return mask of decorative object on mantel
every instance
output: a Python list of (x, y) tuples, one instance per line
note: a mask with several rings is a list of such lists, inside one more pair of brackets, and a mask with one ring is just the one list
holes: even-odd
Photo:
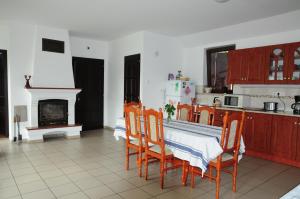
[(166, 104), (164, 108), (164, 109), (167, 113), (168, 114), (167, 118), (167, 122), (170, 122), (172, 116), (174, 116), (176, 108), (175, 108), (173, 104), (175, 104), (170, 100), (169, 104)]
[[(20, 133), (20, 122), (26, 122), (27, 120), (27, 106), (25, 105), (17, 105), (19, 106), (14, 106), (14, 120), (17, 124), (18, 130), (18, 142), (22, 141), (22, 135)], [(17, 138), (14, 138), (14, 142), (15, 140)]]
[(174, 74), (170, 73), (168, 75), (168, 80), (174, 80)]
[(26, 81), (25, 88), (31, 88), (30, 84), (29, 80), (30, 82), (31, 76), (32, 75), (24, 75)]
[(182, 71), (180, 70), (178, 70), (178, 74), (176, 76), (176, 80), (180, 80), (180, 79), (183, 75), (182, 76)]

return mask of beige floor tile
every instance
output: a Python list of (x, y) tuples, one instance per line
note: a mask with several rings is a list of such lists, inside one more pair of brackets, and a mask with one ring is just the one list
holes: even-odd
[[(31, 198), (38, 199), (56, 198), (52, 191), (45, 187), (47, 186), (56, 190), (56, 193), (65, 194), (59, 198), (92, 198), (105, 198), (109, 199), (154, 197), (161, 198), (183, 198), (187, 199), (196, 198), (210, 198), (215, 199), (215, 183), (211, 183), (206, 179), (196, 178), (196, 188), (191, 189), (189, 180), (187, 188), (180, 185), (180, 173), (172, 172), (168, 172), (165, 179), (165, 188), (161, 191), (159, 183), (159, 165), (155, 163), (150, 165), (149, 170), (149, 180), (145, 182), (144, 178), (139, 178), (135, 163), (135, 157), (130, 158), (130, 171), (124, 170), (124, 140), (116, 142), (113, 136), (113, 132), (109, 130), (98, 130), (84, 133), (81, 139), (68, 140), (64, 139), (47, 139), (45, 143), (40, 143), (16, 145), (11, 143), (6, 140), (0, 140), (0, 150), (3, 154), (0, 158), (0, 198), (8, 197), (21, 198), (18, 191), (18, 186), (23, 194), (23, 199)], [(237, 183), (237, 193), (231, 192), (231, 177), (227, 174), (222, 174), (221, 181), (221, 185), (220, 199), (231, 199), (242, 198), (246, 199), (261, 198), (278, 198), (300, 183), (300, 169), (293, 167), (251, 157), (245, 156), (239, 164)], [(66, 192), (65, 186), (71, 186)], [(58, 187), (63, 187), (61, 192)], [(32, 171), (37, 171), (37, 174)]]
[(92, 169), (87, 170), (89, 174), (93, 175), (94, 176), (99, 176), (107, 174), (110, 174), (111, 172), (111, 171), (103, 167), (100, 168)]
[(107, 184), (120, 181), (123, 180), (122, 178), (117, 175), (113, 173), (109, 173), (111, 174), (107, 174), (95, 177), (98, 179), (98, 180), (105, 184)]
[(47, 187), (45, 183), (41, 180), (37, 180), (39, 181), (35, 181), (19, 185), (18, 186), (19, 190), (21, 193), (22, 194), (28, 193), (40, 190), (46, 189)]
[(53, 170), (46, 171), (40, 172), (39, 171), (39, 175), (44, 179), (56, 177), (64, 175), (64, 174), (61, 170), (57, 169), (55, 169)]
[(39, 175), (35, 173), (36, 174), (28, 174), (16, 177), (15, 176), (15, 180), (18, 185), (21, 184), (27, 183), (39, 180), (41, 179)]
[(140, 187), (140, 188), (149, 194), (153, 196), (156, 196), (163, 193), (167, 192), (171, 190), (170, 188), (166, 188), (162, 189), (161, 190), (160, 185), (161, 184), (157, 183), (153, 182), (155, 183), (150, 184)]
[(73, 193), (79, 192), (80, 190), (77, 186), (72, 183), (68, 183), (70, 184), (65, 184), (62, 186), (60, 186), (52, 187), (51, 190), (55, 195), (57, 197), (59, 197)]
[(88, 173), (89, 172), (84, 171), (82, 172), (67, 174), (68, 178), (69, 178), (73, 181), (76, 181), (86, 178), (94, 177)]
[(93, 177), (89, 178), (84, 178), (83, 180), (79, 180), (74, 183), (81, 189), (84, 190), (95, 187), (103, 186), (103, 183), (102, 183), (95, 178)]
[(106, 184), (106, 185), (116, 193), (118, 193), (122, 192), (136, 188), (135, 186), (125, 180), (122, 180), (118, 181)]
[(1, 189), (0, 190), (0, 198), (2, 199), (11, 198), (9, 197), (19, 196), (20, 194), (18, 189), (17, 186), (10, 186), (12, 187), (8, 187)]
[(114, 194), (114, 192), (106, 186), (104, 185), (100, 187), (97, 187), (85, 190), (84, 191), (88, 196), (89, 198), (94, 199), (105, 198), (103, 197), (109, 196)]
[(55, 165), (53, 164), (47, 164), (45, 165), (41, 165), (35, 166), (35, 168), (38, 172), (42, 172), (46, 171), (53, 170), (57, 169)]
[(188, 198), (184, 195), (180, 194), (177, 192), (171, 190), (171, 191), (164, 193), (161, 194), (155, 197), (158, 199), (175, 199), (173, 198), (180, 199), (184, 199)]
[(7, 187), (16, 186), (16, 184), (13, 178), (10, 178), (6, 179), (0, 180), (0, 189), (6, 188)]
[(50, 187), (60, 186), (62, 185), (71, 183), (71, 180), (65, 176), (57, 176), (59, 177), (49, 178), (45, 179), (46, 184)]
[(75, 193), (67, 195), (60, 197), (57, 198), (59, 199), (89, 199), (86, 194), (85, 194), (82, 192), (79, 192)]
[(147, 199), (153, 197), (144, 191), (140, 189), (131, 189), (133, 190), (129, 190), (124, 192), (119, 193), (119, 196), (120, 194), (122, 198), (127, 199)]
[(77, 166), (66, 167), (60, 169), (66, 174), (76, 173), (84, 171), (82, 168), (76, 165)]
[(49, 189), (44, 189), (46, 190), (42, 190), (38, 191), (25, 194), (22, 194), (22, 198), (25, 199), (54, 199), (55, 197)]
[(120, 195), (116, 194), (112, 195), (102, 198), (105, 199), (122, 199)]
[(32, 167), (28, 167), (26, 168), (16, 169), (12, 170), (12, 173), (15, 177), (24, 175), (28, 174), (32, 174), (36, 173), (35, 169)]

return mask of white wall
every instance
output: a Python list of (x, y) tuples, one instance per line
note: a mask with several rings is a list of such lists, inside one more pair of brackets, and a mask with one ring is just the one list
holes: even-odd
[(178, 40), (174, 38), (162, 35), (149, 32), (144, 32), (144, 46), (142, 80), (142, 90), (141, 94), (143, 104), (147, 107), (153, 108), (157, 109), (163, 106), (164, 102), (164, 94), (166, 82), (168, 78), (169, 73), (177, 74), (177, 71), (182, 69), (181, 65), (182, 61), (182, 47)]
[[(33, 69), (32, 76), (32, 86), (43, 87), (57, 87), (74, 88), (74, 84), (72, 66), (72, 59), (71, 55), (69, 38), (69, 34), (68, 30), (64, 29), (60, 29), (41, 26), (37, 26), (35, 30), (35, 39), (34, 44), (35, 44)], [(42, 51), (42, 38), (45, 38), (57, 40), (64, 41), (65, 49), (65, 53), (57, 53)]]
[[(10, 134), (9, 138), (13, 139), (14, 127), (13, 119), (14, 115), (14, 105), (27, 105), (28, 98), (24, 89), (25, 82), (24, 75), (27, 74), (31, 74), (32, 70), (33, 60), (34, 38), (35, 32), (35, 26), (16, 23), (5, 24), (6, 29), (0, 28), (0, 35), (5, 37), (0, 38), (5, 41), (0, 43), (0, 48), (8, 50), (7, 54), (8, 64), (8, 92), (9, 114), (9, 130)], [(6, 46), (2, 47), (3, 43)], [(26, 124), (21, 125), (27, 125)]]
[(109, 64), (108, 71), (109, 69), (108, 108), (108, 126), (114, 127), (115, 125), (116, 117), (123, 117), (124, 81), (124, 57), (126, 56), (141, 53), (140, 95), (142, 102), (147, 108), (153, 108), (157, 109), (163, 106), (165, 82), (167, 81), (168, 73), (176, 73), (182, 62), (182, 48), (179, 41), (174, 38), (148, 32), (139, 32), (114, 41), (109, 44)]
[[(123, 117), (124, 82), (124, 56), (136, 54), (141, 54), (141, 70), (143, 70), (143, 32), (138, 32), (128, 36), (115, 40), (109, 43), (108, 76), (108, 108), (107, 121), (108, 121), (107, 125), (111, 127), (115, 127), (115, 122), (117, 117)], [(142, 77), (141, 80), (142, 83)]]
[(104, 61), (104, 125), (107, 126), (108, 124), (107, 118), (108, 114), (108, 82), (109, 84), (108, 77), (108, 42), (101, 41), (97, 40), (93, 40), (84, 38), (74, 37), (70, 36), (71, 53), (73, 57), (82, 57), (86, 58), (103, 59)]

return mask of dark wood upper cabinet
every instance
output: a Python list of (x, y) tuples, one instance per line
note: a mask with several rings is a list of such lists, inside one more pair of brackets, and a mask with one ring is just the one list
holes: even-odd
[(262, 47), (252, 48), (245, 49), (233, 50), (228, 53), (228, 73), (227, 80), (229, 84), (300, 84), (300, 42), (295, 42), (297, 43), (292, 43), (275, 45)]
[(265, 48), (253, 48), (249, 49), (244, 49), (232, 51), (229, 52), (228, 63), (229, 67), (228, 78), (228, 82), (231, 84), (259, 84), (264, 82), (264, 78), (265, 52)]
[(287, 56), (288, 61), (287, 66), (288, 64), (288, 73), (287, 78), (290, 84), (291, 83), (300, 83), (300, 42), (296, 42), (298, 43), (295, 43), (288, 45), (288, 58)]
[(265, 48), (261, 47), (257, 48), (254, 48), (248, 49), (248, 54), (247, 52), (248, 57), (247, 61), (248, 67), (248, 71), (247, 75), (246, 80), (249, 84), (260, 84), (264, 83), (264, 80), (265, 68), (263, 67), (265, 63), (265, 55), (266, 51)]
[(265, 83), (273, 83), (271, 84), (280, 83), (287, 83), (288, 77), (287, 79), (288, 67), (288, 46), (283, 44), (284, 45), (277, 45), (266, 47), (266, 68), (265, 79)]

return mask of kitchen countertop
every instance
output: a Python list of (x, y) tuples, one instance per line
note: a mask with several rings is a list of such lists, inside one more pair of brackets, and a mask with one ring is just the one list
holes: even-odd
[(269, 114), (278, 115), (287, 116), (300, 117), (300, 115), (296, 115), (292, 113), (294, 112), (286, 111), (282, 111), (280, 110), (276, 112), (270, 111), (265, 111), (261, 108), (250, 108), (252, 107), (244, 108), (237, 108), (221, 107), (217, 107), (215, 108), (220, 110), (237, 111), (243, 111), (256, 113)]

